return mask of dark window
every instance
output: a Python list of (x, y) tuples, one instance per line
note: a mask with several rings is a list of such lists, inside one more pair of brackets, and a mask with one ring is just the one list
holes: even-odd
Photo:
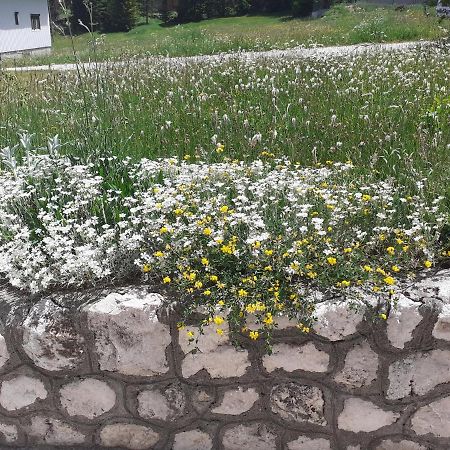
[(15, 24), (16, 26), (19, 25), (19, 12), (14, 12)]
[(31, 14), (31, 26), (32, 30), (40, 30), (41, 28), (40, 19), (40, 15), (38, 14)]

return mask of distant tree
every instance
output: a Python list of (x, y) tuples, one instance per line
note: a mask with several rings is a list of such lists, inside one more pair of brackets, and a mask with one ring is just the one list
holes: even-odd
[(312, 14), (314, 6), (314, 0), (292, 0), (292, 13), (294, 17), (308, 17)]
[(154, 14), (155, 4), (155, 0), (139, 0), (138, 2), (141, 15), (145, 17), (146, 21), (146, 24), (150, 23), (149, 22), (149, 17), (153, 12)]
[(136, 24), (139, 12), (137, 0), (107, 0), (106, 16), (103, 21), (102, 27), (104, 31), (110, 32), (127, 31), (131, 30)]
[(89, 12), (89, 3), (85, 0), (72, 0), (71, 5), (71, 10), (72, 14), (71, 19), (71, 27), (73, 32), (77, 33), (86, 31), (85, 27), (82, 26), (81, 23), (88, 27), (90, 26), (91, 20)]

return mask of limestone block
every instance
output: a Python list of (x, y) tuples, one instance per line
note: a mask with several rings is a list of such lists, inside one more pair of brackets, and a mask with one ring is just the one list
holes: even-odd
[(251, 409), (255, 402), (259, 399), (259, 395), (257, 391), (253, 388), (246, 389), (239, 387), (236, 389), (230, 390), (226, 392), (220, 405), (212, 410), (213, 413), (221, 414), (238, 415), (243, 413)]
[(394, 362), (389, 368), (389, 388), (386, 395), (390, 399), (400, 399), (410, 395), (423, 395), (430, 391), (439, 384), (443, 383), (450, 382), (450, 350), (434, 350), (429, 352), (419, 353), (401, 360)]
[(335, 381), (350, 388), (358, 388), (370, 385), (377, 378), (378, 360), (378, 356), (370, 347), (366, 340), (350, 350), (346, 356), (344, 368), (335, 376)]
[(450, 341), (450, 303), (444, 305), (438, 317), (438, 319), (434, 327), (432, 334), (436, 339), (440, 339)]
[(288, 443), (287, 446), (288, 450), (331, 450), (331, 445), (329, 439), (319, 438), (314, 439), (303, 436), (301, 436), (296, 440)]
[(363, 400), (359, 398), (350, 398), (345, 401), (343, 410), (338, 418), (338, 428), (342, 430), (358, 433), (359, 432), (371, 432), (379, 429), (385, 426), (393, 424), (400, 416), (399, 414), (389, 411), (384, 411), (376, 405), (369, 401)]
[(306, 344), (301, 346), (282, 343), (273, 345), (273, 351), (271, 355), (265, 355), (263, 359), (263, 364), (267, 371), (271, 372), (279, 368), (283, 369), (288, 372), (291, 372), (295, 370), (301, 370), (313, 372), (327, 372), (329, 361), (329, 354), (320, 350), (311, 342)]
[(229, 429), (224, 433), (223, 440), (223, 444), (224, 450), (240, 450), (244, 449), (261, 450), (274, 450), (277, 448), (276, 443), (276, 434), (267, 425), (259, 423), (254, 423), (247, 425), (239, 425)]
[(316, 305), (315, 316), (317, 317), (317, 321), (313, 328), (316, 333), (332, 341), (339, 341), (357, 332), (357, 327), (363, 319), (363, 315), (362, 313), (351, 310), (348, 304), (344, 302), (327, 301)]
[(11, 443), (17, 441), (18, 437), (18, 430), (16, 425), (1, 423), (0, 424), (0, 442)]
[(411, 290), (411, 295), (420, 299), (422, 297), (437, 297), (441, 299), (443, 303), (450, 304), (450, 269), (444, 269), (431, 276), (428, 276), (418, 283), (415, 284)]
[(29, 441), (41, 444), (65, 446), (81, 444), (85, 443), (86, 438), (84, 434), (76, 430), (68, 424), (60, 420), (46, 416), (36, 416), (31, 418), (31, 425), (27, 429), (27, 433), (29, 436)]
[(139, 393), (137, 398), (138, 402), (138, 412), (141, 417), (148, 419), (170, 420), (171, 421), (182, 416), (184, 412), (186, 404), (185, 396), (182, 388), (180, 384), (173, 384), (168, 387), (161, 389), (156, 388), (144, 390)]
[(105, 382), (92, 378), (86, 378), (69, 383), (62, 387), (60, 391), (60, 401), (62, 406), (70, 416), (82, 416), (89, 419), (93, 419), (112, 409), (115, 405), (116, 399), (116, 395), (113, 389)]
[(192, 327), (192, 330), (199, 339), (197, 344), (199, 351), (193, 354), (194, 344), (190, 344), (185, 330), (181, 331), (179, 341), (181, 348), (186, 355), (182, 363), (182, 370), (183, 376), (187, 378), (204, 369), (214, 378), (219, 378), (238, 377), (244, 375), (250, 364), (247, 350), (238, 350), (230, 344), (229, 337), (228, 326), (224, 323), (221, 327), (224, 331), (222, 335), (216, 333), (216, 327), (212, 325), (205, 327), (203, 335), (198, 336), (198, 329)]
[(117, 423), (115, 424), (107, 425), (102, 428), (100, 432), (100, 437), (101, 445), (107, 447), (115, 447), (136, 450), (144, 450), (155, 445), (159, 439), (159, 434), (152, 430), (150, 427), (125, 423)]
[(165, 353), (166, 347), (172, 342), (168, 326), (159, 322), (156, 314), (163, 302), (163, 297), (158, 294), (148, 292), (143, 288), (128, 289), (122, 293), (112, 293), (86, 308), (89, 325), (95, 336), (95, 344), (101, 370), (121, 373), (126, 375), (147, 376), (154, 376), (163, 374), (168, 371), (168, 364)]
[(183, 432), (176, 434), (172, 450), (212, 450), (213, 446), (211, 438), (208, 434), (203, 432), (199, 430), (192, 430)]
[(35, 364), (37, 366), (50, 371), (55, 371), (72, 369), (80, 365), (84, 358), (84, 339), (77, 331), (72, 318), (68, 309), (58, 306), (49, 299), (45, 299), (34, 305), (23, 324), (23, 341), (22, 345), (25, 352)]
[(427, 450), (427, 448), (415, 442), (411, 441), (403, 440), (396, 442), (389, 440), (383, 440), (374, 450)]
[(411, 423), (413, 431), (420, 435), (424, 435), (430, 433), (437, 437), (450, 438), (450, 395), (420, 408), (412, 417)]
[(48, 394), (43, 382), (40, 379), (23, 375), (19, 375), (14, 378), (3, 382), (0, 389), (0, 403), (2, 407), (10, 411), (14, 411), (33, 404), (37, 399), (46, 399)]
[(214, 391), (209, 388), (196, 388), (191, 393), (191, 402), (196, 411), (201, 414), (210, 408), (215, 399)]
[(400, 295), (398, 300), (397, 307), (392, 310), (387, 321), (387, 333), (389, 341), (394, 347), (402, 349), (406, 343), (412, 339), (412, 334), (416, 327), (421, 322), (422, 317), (419, 311), (420, 303), (415, 302), (402, 295)]
[(324, 416), (324, 400), (322, 391), (318, 387), (306, 385), (301, 385), (294, 382), (277, 385), (272, 389), (270, 401), (272, 411), (284, 419), (289, 421), (302, 422), (307, 422), (319, 425), (326, 425), (327, 422)]
[(10, 355), (7, 348), (6, 342), (3, 336), (0, 333), (0, 368), (2, 368), (10, 358)]

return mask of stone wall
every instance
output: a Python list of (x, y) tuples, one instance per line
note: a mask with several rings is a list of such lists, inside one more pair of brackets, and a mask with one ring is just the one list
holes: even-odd
[(209, 449), (252, 450), (286, 449), (291, 450), (442, 450), (450, 448), (450, 270), (443, 270), (404, 289), (397, 307), (386, 321), (367, 321), (362, 314), (349, 311), (345, 303), (322, 302), (317, 309), (317, 323), (311, 335), (301, 335), (286, 319), (275, 334), (273, 355), (266, 355), (260, 343), (242, 339), (242, 349), (238, 352), (230, 343), (226, 334), (219, 336), (212, 325), (199, 340), (199, 352), (194, 354), (186, 336), (186, 329), (178, 333), (175, 316), (162, 308), (163, 297), (148, 285), (53, 295), (42, 298), (30, 298), (7, 287), (0, 288), (0, 448), (87, 448), (205, 450)]

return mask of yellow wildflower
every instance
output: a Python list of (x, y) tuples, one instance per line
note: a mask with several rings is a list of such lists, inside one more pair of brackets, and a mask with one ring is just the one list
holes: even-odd
[(334, 266), (332, 265), (336, 265), (337, 261), (336, 258), (332, 257), (328, 257), (327, 260), (328, 264)]
[(273, 323), (273, 317), (271, 313), (267, 313), (265, 319), (264, 317), (263, 322), (267, 325), (272, 325)]
[(203, 234), (207, 236), (210, 236), (212, 234), (212, 230), (210, 228), (206, 228), (203, 230)]
[(393, 265), (391, 268), (393, 272), (399, 272), (400, 270), (400, 269), (397, 265)]
[(392, 285), (395, 284), (395, 280), (392, 276), (388, 276), (384, 278), (384, 282), (388, 285)]
[(160, 251), (156, 251), (154, 254), (154, 256), (159, 258), (164, 256), (164, 253)]
[(170, 283), (171, 282), (171, 278), (168, 276), (167, 276), (163, 278), (163, 283), (166, 284)]
[(221, 325), (224, 321), (224, 319), (220, 316), (215, 316), (213, 320), (216, 325)]
[(204, 258), (201, 259), (201, 263), (206, 266), (209, 265), (209, 261), (208, 259), (204, 257)]
[(229, 207), (225, 205), (220, 207), (220, 212), (224, 214), (228, 212), (229, 211)]
[(424, 265), (427, 269), (428, 268), (432, 267), (432, 262), (428, 260), (427, 259), (424, 263)]
[(257, 340), (259, 336), (259, 332), (257, 331), (250, 331), (249, 336), (252, 340)]
[(151, 266), (147, 264), (146, 263), (143, 267), (143, 269), (142, 269), (144, 273), (147, 273), (151, 271)]
[(387, 246), (386, 250), (388, 254), (393, 255), (395, 254), (395, 251), (394, 247), (390, 247), (392, 246), (388, 247)]
[(218, 328), (216, 331), (217, 334), (221, 336), (223, 335), (224, 331), (222, 329)]

